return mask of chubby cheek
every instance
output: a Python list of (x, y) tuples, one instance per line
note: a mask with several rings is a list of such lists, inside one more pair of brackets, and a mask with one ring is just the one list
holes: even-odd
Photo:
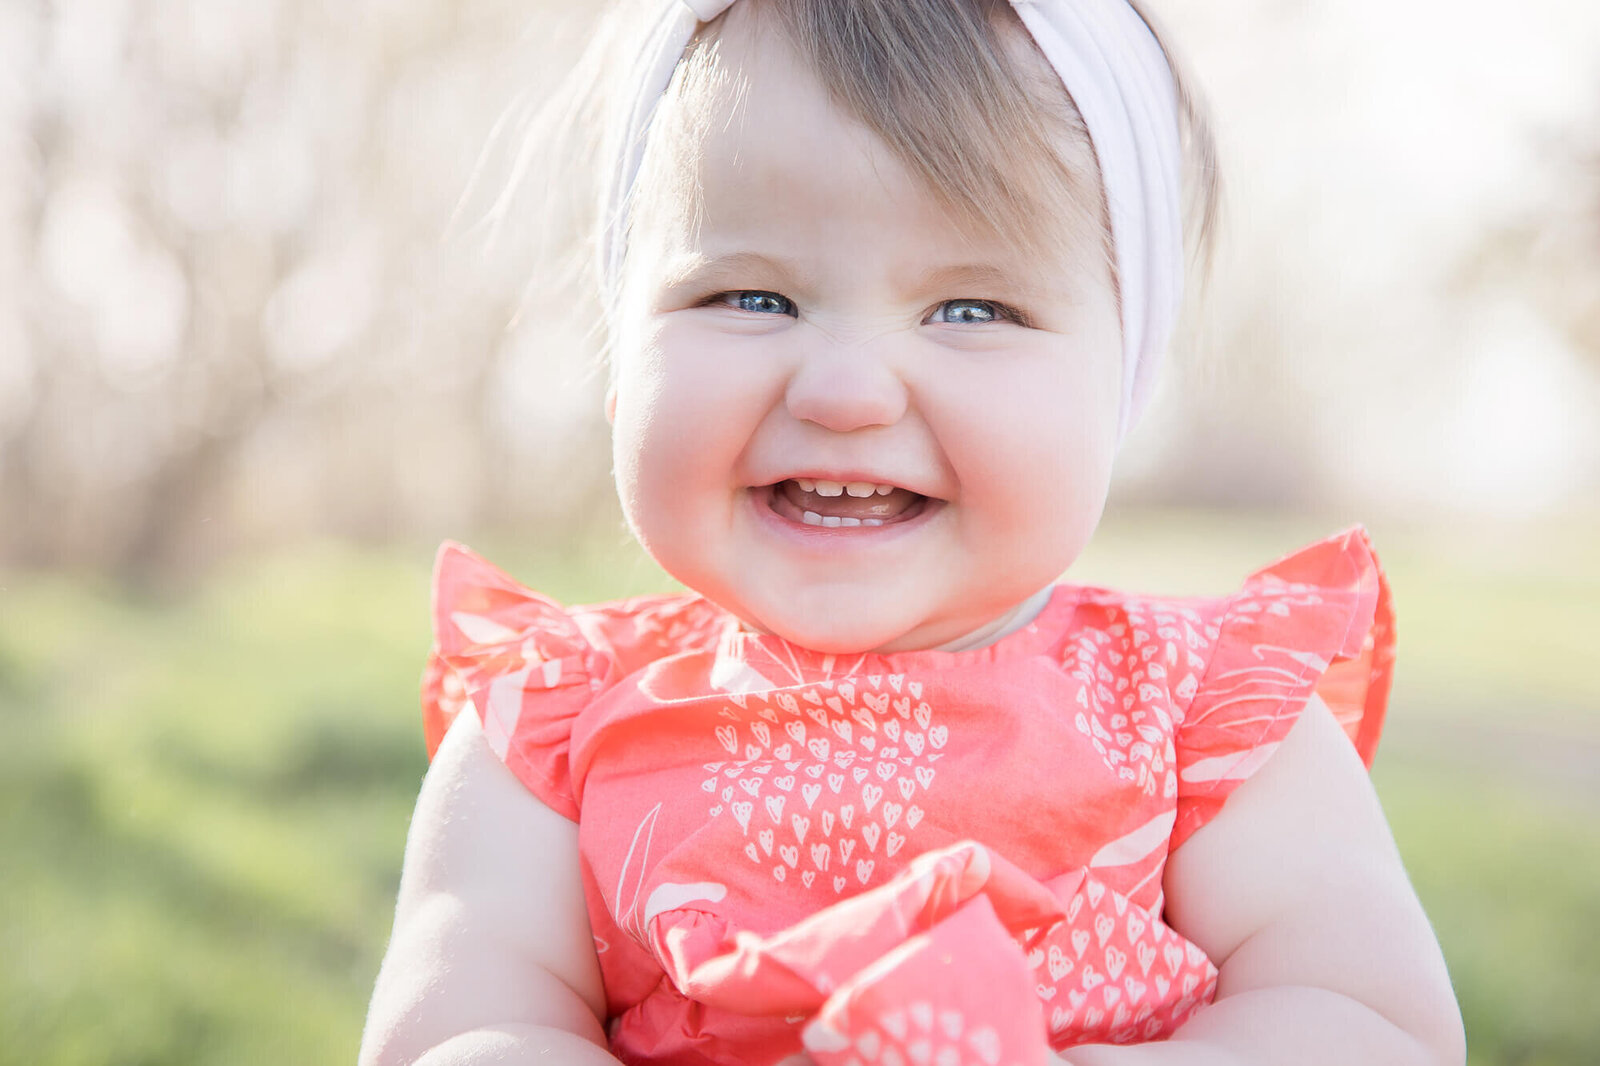
[(1060, 451), (1037, 454), (1012, 484), (995, 490), (1005, 494), (992, 511), (1007, 528), (998, 531), (999, 537), (1010, 545), (1013, 558), (1032, 560), (1033, 566), (1045, 580), (1052, 580), (1072, 565), (1087, 544), (1100, 519), (1108, 492), (1110, 473), (1109, 457), (1101, 453), (1095, 441), (1059, 440)]
[(627, 522), (640, 543), (664, 566), (676, 552), (679, 541), (693, 542), (694, 530), (683, 528), (706, 509), (703, 494), (704, 471), (695, 467), (694, 442), (678, 412), (652, 391), (631, 392), (627, 382), (619, 382), (617, 409), (613, 432), (614, 466), (619, 497)]
[(612, 388), (608, 400), (612, 431), (613, 468), (619, 499), (630, 527), (641, 540), (652, 521), (650, 502), (645, 493), (648, 483), (647, 460), (651, 453), (651, 440), (658, 430), (658, 382), (651, 362), (631, 353), (618, 353)]
[(736, 376), (716, 373), (719, 365), (727, 365), (727, 356), (714, 341), (698, 344), (693, 331), (668, 325), (657, 330), (643, 344), (618, 354), (613, 430), (614, 462), (619, 496), (632, 530), (656, 559), (674, 573), (684, 565), (673, 560), (703, 541), (725, 518), (737, 492), (740, 459), (749, 437), (750, 404), (740, 404)]
[(1005, 383), (967, 409), (988, 411), (981, 419), (964, 419), (967, 448), (947, 450), (970, 508), (962, 508), (967, 520), (981, 525), (972, 531), (990, 544), (1004, 544), (1008, 554), (1059, 574), (1077, 557), (1098, 523), (1108, 489), (1115, 446), (1117, 383), (1101, 370), (1079, 368)]
[(1114, 393), (1095, 406), (1093, 416), (1061, 424), (1053, 455), (1040, 457), (1039, 469), (1048, 472), (1051, 483), (1045, 490), (1054, 500), (1055, 513), (1052, 525), (1052, 543), (1057, 552), (1056, 563), (1064, 571), (1081, 553), (1099, 523), (1109, 490), (1116, 447), (1117, 401)]

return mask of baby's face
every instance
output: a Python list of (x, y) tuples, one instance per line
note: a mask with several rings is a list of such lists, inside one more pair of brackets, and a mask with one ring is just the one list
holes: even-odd
[[(616, 476), (627, 519), (646, 549), (675, 577), (759, 629), (821, 651), (848, 652), (934, 647), (979, 632), (1058, 576), (1085, 546), (1103, 508), (1114, 447), (1120, 390), (1120, 334), (1115, 296), (1097, 243), (1061, 265), (1024, 256), (1000, 237), (971, 237), (876, 137), (839, 111), (780, 34), (734, 17), (722, 33), (719, 62), (732, 85), (688, 125), (657, 117), (682, 142), (647, 164), (645, 196), (632, 234), (612, 407)], [(673, 179), (700, 183), (701, 210), (668, 190)]]

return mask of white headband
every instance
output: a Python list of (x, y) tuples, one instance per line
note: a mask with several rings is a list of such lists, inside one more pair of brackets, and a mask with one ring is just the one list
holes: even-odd
[[(1142, 17), (1124, 0), (1010, 0), (1017, 14), (1062, 81), (1083, 119), (1096, 155), (1108, 207), (1120, 295), (1124, 369), (1119, 438), (1127, 433), (1150, 399), (1159, 363), (1176, 320), (1183, 282), (1183, 239), (1181, 209), (1181, 160), (1177, 92), (1167, 57)], [(728, 9), (735, 0), (663, 0), (660, 18), (645, 43), (642, 67), (646, 74), (628, 111), (618, 164), (604, 205), (601, 262), (608, 306), (614, 306), (625, 252), (628, 199), (642, 162), (650, 121), (696, 28)]]

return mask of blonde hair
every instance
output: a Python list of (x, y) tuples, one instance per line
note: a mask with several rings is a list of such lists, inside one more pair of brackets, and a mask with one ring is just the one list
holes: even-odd
[[(1109, 263), (1114, 263), (1100, 178), (1081, 116), (1006, 0), (743, 0), (736, 7), (769, 16), (845, 112), (874, 132), (960, 223), (997, 233), (1031, 252), (1052, 253), (1051, 245), (1096, 228)], [(561, 91), (549, 99), (530, 125), (514, 184), (534, 184), (545, 220), (540, 236), (564, 278), (574, 277), (579, 255), (595, 270), (600, 229), (609, 223), (597, 206), (623, 149), (627, 112), (642, 81), (647, 33), (660, 0), (620, 0), (605, 13)], [(1208, 120), (1175, 55), (1140, 3), (1128, 0), (1161, 42), (1178, 87), (1187, 165), (1186, 229), (1192, 264), (1202, 276), (1208, 269), (1219, 200), (1215, 147)], [(725, 13), (703, 27), (686, 50), (671, 92), (692, 94), (707, 84)], [(594, 182), (581, 199), (545, 165), (553, 161), (586, 163)], [(537, 165), (546, 174), (544, 183), (526, 181)]]
[(843, 4), (820, 0), (743, 0), (773, 11), (775, 20), (841, 109), (867, 127), (964, 223), (1000, 234), (1032, 252), (1048, 253), (1041, 237), (1062, 227), (1040, 227), (1040, 218), (1055, 218), (1072, 235), (1105, 223), (1098, 173), (1081, 171), (1093, 167), (1085, 126), (1043, 56), (1033, 49), (1008, 3), (991, 0), (858, 0)]

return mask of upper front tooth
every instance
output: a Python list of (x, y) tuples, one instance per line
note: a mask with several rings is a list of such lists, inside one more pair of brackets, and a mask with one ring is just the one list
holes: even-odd
[(804, 478), (795, 479), (797, 485), (802, 491), (811, 492), (815, 490), (815, 483), (813, 480)]
[(844, 484), (845, 491), (852, 497), (866, 498), (874, 495), (877, 487), (873, 483), (853, 482)]
[(880, 484), (875, 486), (875, 492), (880, 495), (887, 495), (891, 493), (895, 490), (895, 487), (891, 485)]
[(827, 497), (836, 497), (842, 495), (845, 487), (842, 483), (824, 480), (816, 480), (814, 486), (814, 491), (818, 494)]

